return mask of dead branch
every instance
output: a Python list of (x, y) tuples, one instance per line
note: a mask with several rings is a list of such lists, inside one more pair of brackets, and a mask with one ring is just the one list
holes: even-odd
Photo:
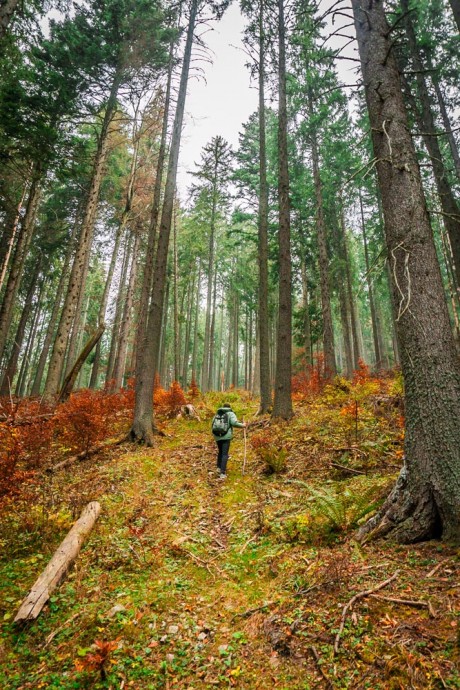
[(340, 463), (331, 462), (330, 465), (335, 468), (352, 473), (353, 474), (362, 475), (366, 475), (366, 472), (358, 470), (339, 464)]
[(58, 398), (58, 402), (63, 402), (68, 399), (71, 393), (77, 377), (80, 370), (93, 348), (94, 348), (104, 332), (105, 328), (105, 324), (100, 324), (96, 330), (86, 343), (77, 359), (69, 372), (65, 378), (60, 392)]
[(256, 613), (279, 604), (281, 600), (277, 600), (271, 601), (257, 607), (249, 609), (240, 613), (235, 613), (232, 619), (233, 620), (240, 617), (243, 618), (247, 618)]
[(396, 579), (400, 572), (398, 569), (391, 577), (372, 588), (358, 593), (351, 598), (343, 608), (339, 630), (335, 638), (334, 649), (334, 654), (338, 654), (341, 636), (343, 632), (348, 611), (350, 610), (357, 601), (370, 595), (377, 591), (378, 591), (389, 585), (392, 581)]
[(388, 597), (375, 594), (370, 594), (371, 598), (374, 598), (379, 600), (386, 601), (393, 603), (412, 607), (417, 608), (424, 608), (428, 609), (430, 617), (436, 617), (433, 607), (429, 601), (414, 600), (410, 600)]
[(114, 439), (109, 439), (87, 450), (73, 456), (71, 456), (52, 466), (46, 469), (46, 473), (54, 473), (65, 467), (78, 461), (82, 461), (112, 446), (116, 446), (121, 444), (125, 441), (126, 437), (125, 434), (123, 437)]
[(321, 659), (314, 645), (311, 645), (309, 648), (312, 654), (317, 666), (318, 671), (325, 681), (328, 687), (333, 689), (334, 685), (333, 683), (325, 672), (322, 666)]
[(431, 570), (429, 572), (425, 577), (430, 578), (434, 576), (445, 564), (451, 560), (451, 558), (450, 557), (442, 560)]
[(53, 592), (62, 580), (70, 566), (76, 559), (85, 540), (92, 530), (101, 511), (101, 505), (95, 501), (88, 504), (83, 510), (80, 517), (75, 523), (54, 554), (51, 560), (34, 584), (22, 603), (14, 620), (17, 625), (36, 619)]

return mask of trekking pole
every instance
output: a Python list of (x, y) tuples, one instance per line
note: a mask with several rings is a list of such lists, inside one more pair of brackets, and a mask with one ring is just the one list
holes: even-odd
[[(246, 428), (245, 426), (243, 430), (244, 434), (244, 452), (243, 467), (242, 472), (243, 476), (245, 473), (246, 461), (247, 447), (247, 443)], [(244, 416), (243, 418), (243, 424), (244, 422)]]

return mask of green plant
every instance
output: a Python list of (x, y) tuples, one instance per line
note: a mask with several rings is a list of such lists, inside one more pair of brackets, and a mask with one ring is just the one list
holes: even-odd
[(258, 448), (258, 454), (265, 464), (265, 468), (264, 471), (268, 474), (275, 474), (283, 472), (286, 468), (287, 456), (287, 451), (284, 449), (279, 449), (273, 445), (269, 445), (268, 447), (262, 448)]
[(338, 488), (328, 487), (320, 489), (308, 488), (310, 495), (309, 501), (313, 502), (312, 513), (325, 519), (333, 530), (341, 532), (357, 527), (360, 522), (377, 508), (380, 498), (379, 485), (373, 482), (369, 484), (368, 479)]

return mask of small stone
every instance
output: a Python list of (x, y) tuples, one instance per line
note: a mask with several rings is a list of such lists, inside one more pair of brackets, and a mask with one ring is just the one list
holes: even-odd
[(179, 629), (180, 628), (176, 625), (170, 625), (167, 630), (168, 634), (169, 634), (173, 635), (178, 633)]
[(166, 657), (167, 661), (172, 662), (174, 661), (174, 655), (170, 653), (166, 655)]
[(118, 613), (126, 611), (126, 607), (125, 606), (120, 604), (116, 604), (108, 611), (106, 615), (108, 618), (112, 618)]
[(200, 634), (199, 632), (198, 638), (200, 641), (204, 641), (205, 640), (207, 636), (205, 632), (201, 632)]
[(168, 641), (168, 637), (167, 635), (163, 635), (160, 639), (160, 642), (163, 643), (167, 642)]

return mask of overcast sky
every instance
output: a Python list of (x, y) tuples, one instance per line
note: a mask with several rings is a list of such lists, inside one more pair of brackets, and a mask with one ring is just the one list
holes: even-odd
[[(242, 35), (244, 24), (244, 19), (239, 10), (239, 2), (233, 2), (220, 22), (212, 22), (212, 31), (207, 32), (203, 37), (210, 50), (209, 56), (213, 63), (201, 61), (193, 63), (204, 71), (204, 78), (197, 78), (198, 72), (194, 70), (195, 76), (189, 83), (186, 105), (186, 117), (180, 154), (178, 178), (178, 191), (182, 200), (186, 200), (188, 188), (192, 181), (188, 172), (195, 169), (195, 162), (199, 162), (202, 148), (212, 137), (220, 134), (236, 149), (238, 145), (238, 133), (242, 130), (242, 125), (258, 107), (257, 83), (251, 83), (249, 71), (245, 64), (249, 57), (243, 52)], [(347, 84), (354, 83), (356, 79), (354, 63), (339, 61), (337, 66), (341, 82)], [(343, 38), (333, 37), (328, 43), (329, 47), (337, 48), (347, 41)], [(333, 4), (335, 0), (322, 0), (320, 7), (323, 12)], [(333, 30), (347, 21), (342, 18), (337, 17)], [(356, 46), (349, 46), (345, 54), (352, 55)], [(352, 28), (347, 28), (344, 33), (352, 33)], [(332, 30), (330, 17), (328, 23)]]
[(213, 30), (205, 34), (204, 39), (209, 47), (213, 65), (206, 62), (197, 63), (204, 70), (206, 80), (194, 78), (190, 82), (186, 104), (186, 120), (183, 134), (179, 165), (178, 188), (180, 197), (185, 200), (187, 189), (191, 183), (191, 179), (187, 172), (195, 169), (194, 163), (199, 162), (201, 149), (213, 136), (222, 135), (235, 149), (238, 144), (238, 134), (242, 125), (257, 108), (258, 95), (256, 88), (250, 88), (250, 76), (245, 64), (247, 57), (242, 50), (242, 35), (244, 20), (239, 11), (239, 3), (232, 3), (220, 22), (213, 22)]

